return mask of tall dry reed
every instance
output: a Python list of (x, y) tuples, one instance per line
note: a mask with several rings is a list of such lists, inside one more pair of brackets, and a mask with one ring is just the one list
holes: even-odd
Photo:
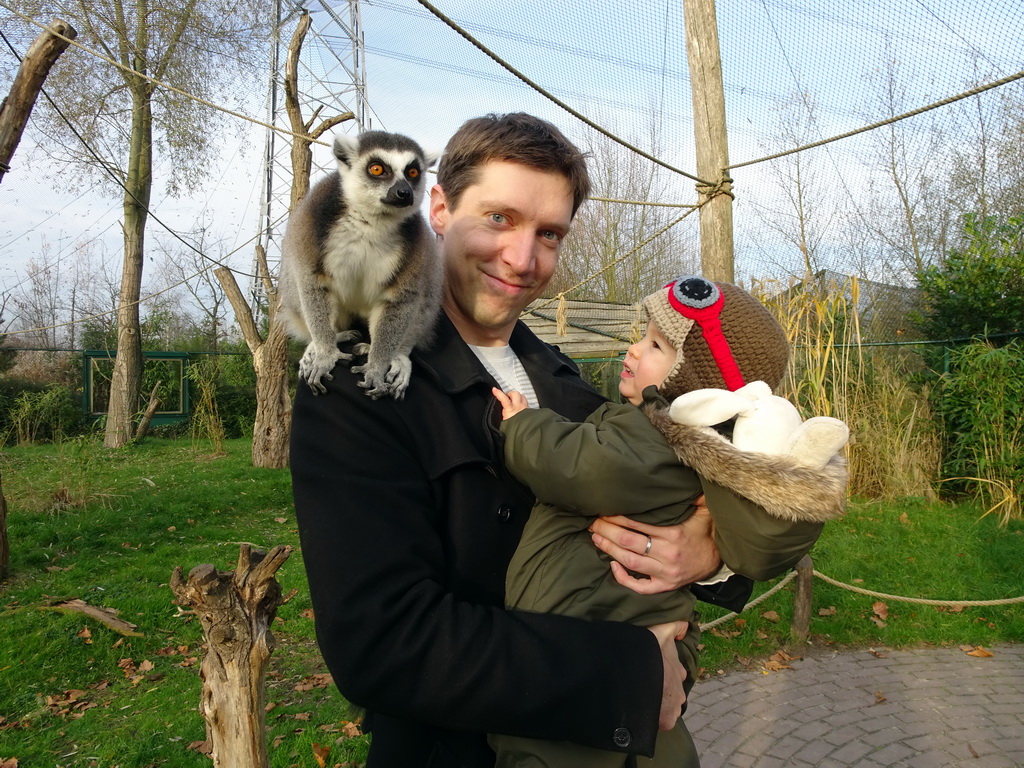
[(842, 419), (851, 428), (851, 441), (846, 449), (851, 471), (851, 494), (868, 498), (933, 497), (942, 452), (927, 393), (912, 386), (912, 373), (920, 363), (917, 354), (907, 349), (864, 345), (861, 340), (860, 287), (855, 276), (842, 283), (756, 284), (753, 290), (775, 313), (786, 332), (792, 347), (792, 361), (780, 394), (792, 399), (805, 417), (821, 415)]

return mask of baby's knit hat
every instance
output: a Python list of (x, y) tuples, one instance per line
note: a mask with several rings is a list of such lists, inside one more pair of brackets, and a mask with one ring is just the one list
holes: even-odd
[(643, 307), (648, 317), (677, 351), (676, 361), (659, 390), (668, 400), (695, 389), (712, 388), (734, 390), (753, 381), (765, 381), (774, 391), (780, 385), (786, 370), (789, 348), (784, 330), (778, 322), (758, 300), (742, 289), (729, 283), (715, 283), (699, 276), (681, 276), (643, 300)]

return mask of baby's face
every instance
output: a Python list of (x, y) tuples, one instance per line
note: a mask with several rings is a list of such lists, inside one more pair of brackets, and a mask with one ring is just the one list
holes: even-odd
[(645, 388), (652, 385), (660, 387), (676, 362), (676, 350), (661, 333), (653, 323), (649, 323), (644, 337), (638, 342), (630, 346), (624, 361), (619, 384), (619, 393), (634, 406), (642, 403), (642, 393)]

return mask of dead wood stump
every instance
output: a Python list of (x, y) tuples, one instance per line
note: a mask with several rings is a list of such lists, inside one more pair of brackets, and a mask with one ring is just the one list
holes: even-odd
[(268, 768), (265, 717), (265, 670), (275, 642), (269, 628), (282, 601), (281, 587), (273, 576), (291, 554), (292, 547), (280, 545), (265, 553), (242, 543), (235, 572), (220, 572), (211, 564), (198, 565), (190, 571), (186, 581), (180, 566), (175, 568), (170, 581), (176, 603), (193, 610), (201, 622), (207, 646), (200, 668), (202, 684), (200, 711), (206, 723), (207, 736), (215, 768)]

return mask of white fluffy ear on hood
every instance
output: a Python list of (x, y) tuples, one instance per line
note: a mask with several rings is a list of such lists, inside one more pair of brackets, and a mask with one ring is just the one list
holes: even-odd
[(734, 419), (732, 443), (740, 451), (774, 455), (786, 455), (809, 467), (822, 468), (848, 442), (849, 430), (842, 421), (829, 417), (815, 417), (804, 422), (793, 404), (783, 398), (773, 395), (769, 386), (764, 381), (754, 381), (732, 392), (722, 389), (699, 389), (680, 395), (670, 405), (669, 416), (674, 422), (693, 427), (708, 427)]
[(721, 389), (706, 388), (691, 391), (677, 397), (670, 406), (669, 414), (673, 421), (690, 426), (709, 427), (730, 420), (741, 414), (753, 409), (753, 400), (739, 393)]
[(830, 417), (812, 417), (800, 425), (791, 437), (791, 445), (787, 453), (802, 464), (816, 468), (823, 468), (835, 454), (839, 452), (849, 439), (849, 429), (843, 421)]

